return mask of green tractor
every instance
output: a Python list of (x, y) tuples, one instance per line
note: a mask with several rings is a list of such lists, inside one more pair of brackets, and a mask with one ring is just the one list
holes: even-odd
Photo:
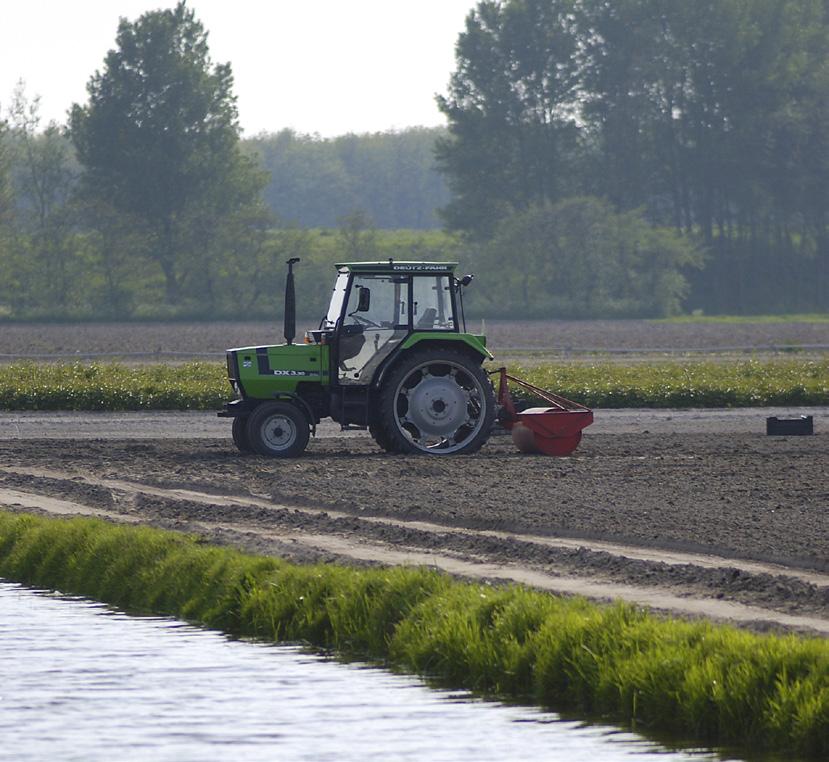
[(296, 457), (304, 451), (320, 420), (330, 417), (344, 429), (367, 429), (382, 449), (391, 452), (445, 455), (476, 452), (488, 438), (496, 420), (496, 395), (481, 362), (492, 357), (485, 345), (485, 337), (467, 333), (463, 310), (463, 291), (473, 276), (455, 277), (456, 263), (398, 261), (337, 263), (338, 274), (327, 313), (316, 330), (307, 331), (304, 344), (295, 344), (295, 300), (293, 266), (299, 259), (290, 259), (288, 265), (285, 305), (285, 345), (228, 349), (227, 371), (237, 399), (225, 404), (220, 416), (233, 418), (232, 435), (238, 450), (269, 456)]

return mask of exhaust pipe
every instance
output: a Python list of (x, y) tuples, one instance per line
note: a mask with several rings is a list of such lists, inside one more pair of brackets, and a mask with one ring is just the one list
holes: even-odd
[(286, 282), (284, 312), (284, 336), (288, 345), (292, 344), (295, 337), (296, 329), (296, 304), (294, 280), (293, 269), (294, 264), (300, 262), (300, 258), (295, 257), (287, 260), (288, 272)]

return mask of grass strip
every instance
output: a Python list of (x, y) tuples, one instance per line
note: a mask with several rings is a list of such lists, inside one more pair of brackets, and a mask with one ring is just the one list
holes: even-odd
[(694, 324), (742, 324), (757, 325), (803, 323), (811, 324), (816, 323), (829, 323), (829, 313), (797, 313), (776, 315), (771, 314), (755, 315), (684, 315), (652, 320), (653, 323)]
[(639, 730), (666, 733), (716, 746), (783, 750), (817, 758), (829, 756), (829, 644), (826, 640), (753, 634), (723, 626), (658, 618), (630, 605), (597, 606), (580, 599), (565, 599), (515, 586), (500, 587), (458, 582), (432, 570), (403, 568), (361, 570), (327, 565), (295, 566), (274, 558), (253, 556), (203, 543), (196, 537), (144, 527), (122, 527), (91, 519), (51, 519), (0, 511), (0, 576), (30, 585), (88, 596), (130, 611), (170, 615), (242, 636), (308, 644), (424, 675), (448, 685), (626, 723)]
[[(594, 408), (657, 407), (667, 408), (718, 407), (748, 407), (786, 405), (829, 406), (829, 359), (818, 361), (794, 360), (723, 363), (666, 363), (627, 366), (608, 363), (570, 365), (514, 366), (509, 371), (535, 384)], [(0, 410), (81, 410), (96, 411), (149, 410), (218, 410), (232, 395), (223, 363), (196, 362), (179, 365), (128, 366), (120, 363), (62, 364), (17, 363), (0, 367)], [(516, 399), (532, 403), (532, 399), (514, 389)]]

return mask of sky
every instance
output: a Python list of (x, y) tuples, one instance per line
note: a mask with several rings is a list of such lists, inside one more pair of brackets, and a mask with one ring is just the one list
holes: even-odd
[[(287, 128), (328, 137), (353, 132), (358, 133), (446, 124), (435, 104), (435, 93), (445, 93), (454, 64), (454, 45), (475, 0), (208, 0), (186, 0), (208, 32), (212, 61), (232, 64), (240, 123), (246, 137)], [(175, 6), (175, 0), (0, 0), (0, 114), (5, 114), (16, 82), (23, 79), (28, 97), (39, 96), (42, 121), (63, 123), (72, 103), (86, 103), (86, 83), (95, 71), (102, 68), (106, 52), (114, 46), (119, 17), (134, 20), (145, 11)]]

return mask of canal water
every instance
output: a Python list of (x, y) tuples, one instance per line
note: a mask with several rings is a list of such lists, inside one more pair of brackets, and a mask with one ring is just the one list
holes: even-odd
[(356, 664), (345, 664), (287, 647), (239, 641), (169, 619), (129, 616), (86, 600), (33, 591), (0, 580), (0, 759), (23, 760), (275, 760), (354, 761), (387, 760), (558, 760), (565, 762), (720, 760), (708, 752), (671, 752), (627, 732), (563, 721), (543, 711), (476, 700), (466, 694), (428, 689), (418, 679)]

